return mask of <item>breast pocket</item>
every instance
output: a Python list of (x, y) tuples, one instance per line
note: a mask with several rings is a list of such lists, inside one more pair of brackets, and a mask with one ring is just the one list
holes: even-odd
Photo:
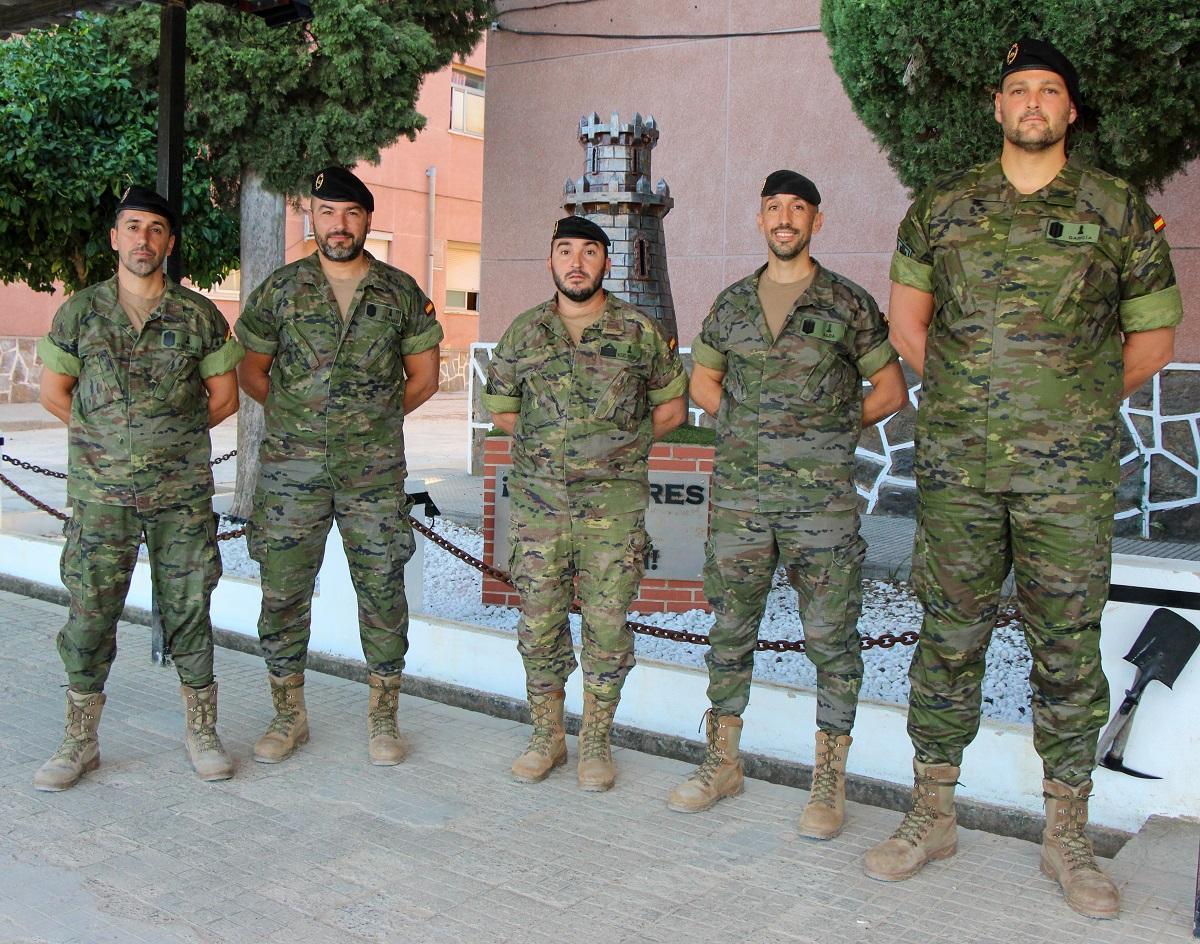
[(379, 377), (391, 374), (400, 358), (400, 337), (398, 331), (391, 326), (379, 330), (377, 335), (364, 341), (362, 353), (357, 359), (358, 365), (365, 371), (370, 371)]
[(198, 402), (201, 384), (198, 367), (199, 358), (188, 353), (180, 351), (162, 359), (161, 365), (156, 365), (155, 373), (158, 378), (153, 390), (154, 398), (176, 409), (194, 406)]
[(280, 343), (275, 359), (275, 366), (286, 380), (310, 373), (320, 367), (320, 358), (313, 343), (295, 321), (284, 323), (280, 333)]
[(1105, 321), (1105, 315), (1116, 311), (1119, 306), (1119, 265), (1097, 244), (1086, 244), (1081, 246), (1054, 246), (1046, 255), (1044, 276), (1047, 283), (1047, 301), (1042, 311), (1047, 319), (1069, 328), (1100, 328)]
[(610, 421), (619, 428), (628, 430), (637, 425), (645, 416), (647, 404), (644, 379), (631, 363), (618, 358), (600, 357), (598, 370), (601, 383), (608, 379), (607, 385), (597, 400), (594, 414), (597, 419)]
[(802, 399), (812, 402), (819, 401), (844, 402), (854, 394), (857, 377), (857, 373), (837, 346), (829, 344), (821, 344), (822, 354), (820, 360), (810, 371), (800, 393)]
[(81, 359), (81, 369), (76, 393), (81, 414), (85, 416), (111, 403), (122, 400), (124, 396), (115, 362), (110, 352), (106, 349), (100, 349), (92, 353), (84, 353)]
[(935, 258), (932, 275), (932, 293), (938, 304), (930, 329), (931, 333), (943, 333), (971, 313), (972, 307), (969, 303), (969, 289), (962, 260), (957, 251), (952, 249), (940, 252)]

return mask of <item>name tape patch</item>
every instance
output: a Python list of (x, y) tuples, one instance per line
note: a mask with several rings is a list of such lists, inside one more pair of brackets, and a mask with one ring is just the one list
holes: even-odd
[(1088, 223), (1081, 223), (1058, 220), (1048, 220), (1046, 226), (1046, 234), (1049, 239), (1058, 242), (1071, 244), (1092, 243), (1098, 242), (1100, 234), (1100, 224)]

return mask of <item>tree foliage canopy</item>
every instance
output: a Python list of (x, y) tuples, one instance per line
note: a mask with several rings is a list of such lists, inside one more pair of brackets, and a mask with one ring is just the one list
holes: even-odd
[[(49, 291), (60, 281), (70, 292), (113, 275), (116, 259), (108, 240), (113, 210), (123, 190), (132, 183), (153, 185), (156, 178), (157, 95), (154, 87), (133, 80), (128, 63), (112, 49), (105, 20), (87, 19), (62, 28), (35, 31), (0, 43), (0, 157), (4, 171), (0, 176), (0, 282), (24, 281), (37, 291)], [(211, 167), (194, 135), (187, 144), (193, 158), (185, 165), (183, 206), (188, 235), (183, 270), (205, 288), (221, 278), (237, 260), (237, 217), (215, 206), (210, 196)]]
[[(313, 5), (312, 23), (269, 28), (260, 20), (225, 4), (199, 3), (190, 8), (187, 27), (187, 129), (205, 143), (223, 203), (233, 204), (243, 170), (253, 168), (272, 191), (296, 195), (306, 190), (311, 173), (323, 166), (379, 160), (379, 151), (404, 135), (411, 139), (426, 121), (414, 108), (424, 75), (447, 66), (455, 54), (466, 55), (474, 47), (493, 14), (491, 0), (395, 0), (379, 3), (356, 0), (324, 0)], [(112, 39), (144, 83), (156, 82), (159, 6), (149, 4), (113, 17)]]
[(1194, 0), (1039, 0), (823, 0), (821, 19), (833, 62), (855, 110), (887, 154), (902, 183), (914, 191), (941, 174), (992, 158), (999, 152), (1000, 132), (993, 118), (992, 102), (1003, 57), (1015, 39), (1024, 35), (1050, 40), (1076, 65), (1087, 112), (1071, 134), (1071, 152), (1141, 187), (1156, 189), (1200, 153), (1200, 20)]
[[(379, 160), (379, 152), (402, 135), (413, 138), (426, 121), (414, 108), (424, 75), (471, 51), (493, 14), (491, 0), (394, 0), (382, 4), (357, 0), (321, 0), (310, 23), (274, 28), (226, 3), (195, 3), (187, 17), (186, 111), (187, 158), (184, 165), (183, 271), (187, 277), (207, 288), (238, 264), (237, 202), (243, 171), (254, 168), (271, 190), (295, 195), (304, 191), (312, 172), (322, 166)], [(0, 281), (24, 281), (37, 290), (51, 290), (57, 281), (71, 291), (112, 275), (116, 261), (107, 241), (112, 209), (129, 183), (153, 184), (156, 178), (157, 102), (160, 4), (147, 5), (0, 42), (0, 235)]]

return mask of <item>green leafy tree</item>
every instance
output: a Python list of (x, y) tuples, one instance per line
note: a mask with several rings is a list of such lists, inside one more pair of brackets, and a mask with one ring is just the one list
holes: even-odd
[(944, 173), (996, 156), (1001, 134), (993, 118), (992, 101), (1002, 58), (1014, 39), (1026, 35), (1050, 40), (1077, 66), (1087, 112), (1071, 134), (1071, 152), (1144, 188), (1157, 189), (1200, 153), (1200, 20), (1194, 0), (1165, 0), (1152, 4), (1131, 0), (823, 0), (821, 18), (835, 68), (858, 115), (881, 145), (902, 183), (914, 191)]
[[(116, 260), (108, 239), (113, 210), (123, 190), (132, 183), (153, 185), (156, 178), (157, 86), (133, 76), (129, 64), (111, 45), (105, 20), (87, 19), (62, 28), (36, 30), (0, 43), (0, 263), (0, 282), (24, 281), (37, 291), (52, 291), (57, 281), (72, 291), (113, 275)], [(238, 247), (237, 215), (216, 206), (212, 198), (211, 165), (194, 135), (187, 146), (192, 157), (185, 169), (183, 207), (187, 238), (183, 255), (184, 272), (204, 288), (219, 280), (236, 263)]]
[[(187, 131), (206, 143), (208, 162), (224, 201), (233, 202), (243, 173), (253, 169), (271, 191), (295, 195), (305, 192), (312, 173), (324, 165), (378, 161), (380, 150), (404, 135), (411, 140), (426, 121), (414, 107), (424, 75), (447, 66), (455, 54), (466, 55), (476, 45), (492, 14), (491, 0), (432, 0), (376, 3), (357, 0), (323, 0), (315, 5), (312, 23), (269, 28), (260, 20), (225, 4), (199, 3), (190, 8), (187, 26)], [(149, 4), (112, 17), (112, 41), (146, 82), (157, 74), (159, 6)]]

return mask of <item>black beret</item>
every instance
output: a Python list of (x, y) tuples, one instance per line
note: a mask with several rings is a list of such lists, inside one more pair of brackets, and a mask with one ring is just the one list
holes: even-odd
[(178, 231), (178, 219), (166, 199), (161, 196), (154, 190), (139, 186), (130, 186), (124, 191), (116, 208), (116, 214), (128, 209), (137, 209), (149, 211), (166, 219), (172, 232)]
[(765, 197), (780, 194), (786, 194), (798, 196), (813, 206), (819, 206), (821, 200), (819, 192), (813, 182), (806, 177), (794, 171), (788, 170), (777, 170), (769, 175), (765, 180), (761, 193), (761, 197)]
[(1050, 43), (1042, 40), (1023, 37), (1012, 44), (1005, 56), (1000, 75), (1001, 87), (1005, 77), (1016, 72), (1030, 70), (1043, 70), (1055, 73), (1063, 79), (1072, 102), (1079, 112), (1084, 108), (1080, 95), (1078, 75), (1072, 63)]
[(572, 238), (583, 239), (601, 243), (607, 249), (610, 244), (610, 239), (604, 230), (598, 225), (585, 217), (572, 215), (562, 218), (556, 223), (552, 240)]
[(370, 214), (374, 209), (374, 202), (372, 194), (362, 181), (346, 168), (334, 165), (325, 168), (314, 175), (311, 185), (311, 193), (313, 197), (332, 202), (351, 202), (360, 205)]

